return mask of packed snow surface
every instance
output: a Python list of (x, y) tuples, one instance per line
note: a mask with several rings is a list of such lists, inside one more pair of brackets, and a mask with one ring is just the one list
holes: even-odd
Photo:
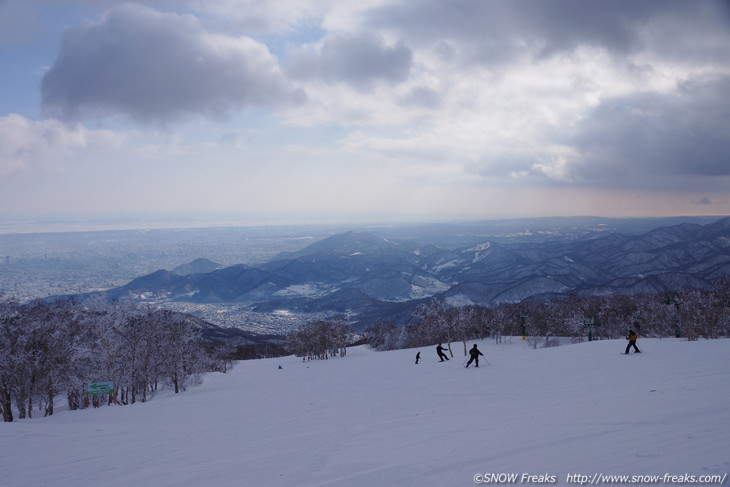
[[(717, 475), (730, 486), (730, 340), (697, 341), (640, 339), (638, 343), (645, 353), (624, 355), (625, 340), (608, 340), (534, 350), (517, 337), (507, 343), (475, 341), (486, 356), (479, 368), (464, 369), (463, 344), (452, 343), (453, 360), (438, 363), (434, 347), (378, 353), (364, 347), (350, 348), (345, 358), (306, 362), (296, 357), (239, 362), (231, 372), (205, 375), (203, 384), (178, 395), (163, 393), (146, 403), (76, 411), (60, 410), (51, 417), (17, 421), (0, 425), (0, 485), (11, 487), (96, 485), (101, 486), (348, 486), (352, 487), (403, 486), (466, 486), (478, 484), (494, 475), (492, 483), (517, 474), (514, 484), (529, 485), (545, 481), (552, 485), (569, 485), (584, 478), (609, 484), (608, 475), (628, 475), (625, 485), (636, 479), (652, 485), (670, 485), (691, 475), (717, 486), (721, 481), (699, 476)], [(413, 363), (420, 349), (421, 364)], [(655, 482), (647, 481), (651, 475), (661, 476)]]

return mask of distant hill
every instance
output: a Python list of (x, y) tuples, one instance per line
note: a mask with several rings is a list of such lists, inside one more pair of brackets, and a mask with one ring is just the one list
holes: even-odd
[(136, 279), (124, 286), (95, 294), (111, 299), (125, 296), (205, 303), (242, 303), (261, 313), (276, 310), (345, 313), (368, 321), (406, 314), (413, 306), (433, 296), (457, 302), (487, 305), (498, 303), (551, 298), (570, 295), (608, 295), (668, 292), (686, 288), (707, 288), (717, 279), (730, 276), (730, 217), (706, 224), (686, 223), (656, 228), (643, 234), (598, 233), (582, 239), (502, 242), (486, 241), (460, 248), (448, 249), (383, 238), (367, 232), (349, 232), (328, 237), (298, 251), (280, 254), (265, 264), (254, 266), (238, 265), (201, 272), (187, 271), (216, 264), (202, 259), (171, 272), (162, 270)]
[(192, 274), (205, 273), (211, 272), (222, 267), (222, 265), (204, 258), (198, 258), (186, 264), (181, 265), (173, 269), (172, 272), (181, 276), (184, 276)]

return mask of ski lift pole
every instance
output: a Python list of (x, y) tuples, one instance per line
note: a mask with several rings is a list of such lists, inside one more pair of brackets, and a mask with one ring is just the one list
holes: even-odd
[(588, 335), (587, 337), (589, 342), (593, 340), (593, 330), (595, 326), (595, 319), (592, 317), (590, 317), (585, 319), (584, 325), (585, 327), (588, 331)]
[(522, 340), (526, 340), (526, 328), (525, 321), (526, 315), (520, 315), (522, 332)]

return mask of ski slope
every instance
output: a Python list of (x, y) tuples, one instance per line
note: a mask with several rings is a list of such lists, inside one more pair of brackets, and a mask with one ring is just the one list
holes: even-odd
[[(203, 384), (181, 394), (160, 394), (148, 403), (77, 411), (60, 410), (53, 416), (0, 425), (0, 485), (9, 487), (58, 486), (334, 486), (365, 487), (390, 486), (466, 486), (518, 476), (511, 484), (569, 485), (579, 481), (609, 483), (612, 474), (654, 485), (672, 485), (682, 478), (661, 477), (654, 483), (648, 476), (720, 475), (730, 486), (730, 340), (697, 341), (639, 339), (643, 354), (622, 355), (626, 341), (597, 341), (532, 351), (521, 339), (510, 342), (476, 341), (491, 365), (465, 369), (462, 344), (451, 344), (455, 357), (448, 362), (438, 363), (434, 347), (378, 353), (363, 347), (350, 348), (347, 357), (305, 363), (295, 357), (241, 362), (229, 373), (205, 375)], [(421, 350), (421, 364), (414, 365), (416, 351)]]

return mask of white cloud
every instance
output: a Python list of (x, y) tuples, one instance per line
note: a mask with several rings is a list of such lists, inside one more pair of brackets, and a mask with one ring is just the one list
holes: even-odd
[(17, 114), (0, 117), (0, 176), (10, 176), (40, 168), (46, 170), (63, 170), (63, 165), (81, 150), (91, 147), (105, 147), (107, 150), (120, 144), (122, 140), (122, 136), (106, 130), (88, 130), (79, 125), (68, 126), (54, 119), (34, 121)]
[(191, 7), (206, 17), (210, 18), (214, 24), (219, 25), (225, 24), (229, 30), (234, 27), (251, 35), (262, 34), (289, 34), (304, 26), (315, 27), (321, 18), (337, 4), (337, 0), (218, 0), (214, 1), (204, 0), (188, 0)]

